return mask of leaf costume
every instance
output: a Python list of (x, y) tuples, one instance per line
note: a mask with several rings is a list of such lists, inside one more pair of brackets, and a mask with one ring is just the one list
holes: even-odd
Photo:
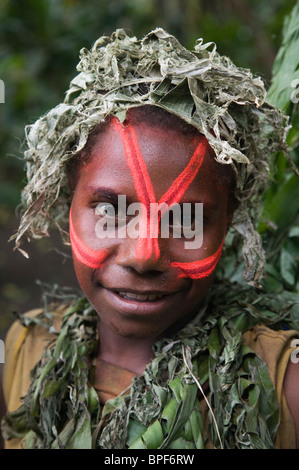
[[(253, 288), (222, 280), (217, 282), (199, 309), (197, 316), (173, 337), (161, 339), (154, 346), (155, 356), (140, 377), (135, 377), (129, 391), (102, 405), (93, 386), (91, 359), (97, 344), (97, 314), (85, 298), (75, 302), (63, 316), (61, 329), (32, 372), (32, 381), (22, 406), (6, 416), (3, 422), (3, 431), (6, 438), (24, 438), (26, 448), (175, 449), (189, 449), (204, 448), (209, 440), (215, 448), (273, 448), (279, 424), (279, 414), (274, 389), (266, 363), (243, 342), (243, 334), (262, 321), (275, 329), (288, 328), (298, 329), (298, 298), (297, 294), (276, 296), (259, 293)], [(71, 83), (64, 102), (49, 112), (26, 130), (28, 148), (25, 153), (28, 183), (22, 194), (23, 213), (15, 245), (20, 249), (22, 237), (37, 238), (47, 235), (50, 224), (56, 224), (68, 241), (66, 225), (70, 203), (66, 172), (66, 163), (84, 148), (91, 130), (108, 115), (115, 115), (123, 122), (128, 108), (149, 104), (158, 106), (180, 117), (203, 133), (214, 151), (219, 164), (232, 164), (236, 177), (236, 194), (240, 205), (234, 216), (233, 227), (243, 240), (244, 279), (252, 286), (260, 285), (265, 261), (260, 238), (254, 224), (261, 205), (260, 199), (268, 177), (270, 156), (277, 150), (287, 151), (285, 141), (289, 121), (279, 110), (265, 101), (266, 93), (262, 79), (252, 76), (250, 71), (238, 68), (227, 58), (219, 55), (214, 44), (198, 40), (193, 52), (188, 51), (171, 35), (159, 28), (140, 41), (119, 29), (110, 37), (99, 38), (90, 51), (83, 49), (77, 75)], [(34, 319), (21, 318), (30, 327), (40, 323), (53, 332), (51, 313), (45, 312)], [(208, 393), (210, 425), (204, 428), (201, 404)]]
[[(32, 382), (23, 404), (19, 409), (7, 415), (3, 423), (3, 430), (6, 438), (25, 437), (25, 446), (29, 448), (65, 448), (140, 449), (169, 448), (190, 449), (203, 448), (209, 438), (215, 448), (273, 448), (279, 422), (279, 416), (274, 389), (266, 364), (242, 341), (242, 333), (258, 323), (263, 322), (275, 328), (286, 326), (285, 318), (295, 318), (299, 308), (292, 302), (277, 302), (277, 298), (254, 295), (252, 289), (244, 288), (241, 293), (239, 285), (222, 284), (214, 288), (213, 297), (199, 311), (196, 317), (173, 337), (160, 340), (154, 346), (155, 358), (150, 362), (142, 375), (135, 378), (129, 391), (101, 405), (92, 383), (93, 368), (87, 365), (96, 347), (96, 336), (97, 314), (84, 298), (73, 304), (63, 316), (61, 328), (53, 344), (48, 348), (32, 372)], [(204, 430), (198, 381), (203, 385), (209, 382), (209, 400), (213, 409), (213, 416), (209, 410), (210, 423), (208, 431)], [(52, 316), (43, 313), (32, 319), (24, 316), (23, 321), (27, 328), (37, 323), (52, 329)], [(294, 329), (288, 333), (290, 338), (298, 335)]]

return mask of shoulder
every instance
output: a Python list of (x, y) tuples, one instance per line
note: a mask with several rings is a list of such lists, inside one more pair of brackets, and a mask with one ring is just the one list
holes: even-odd
[(22, 317), (23, 321), (18, 320), (14, 322), (8, 331), (5, 340), (5, 363), (3, 369), (3, 377), (2, 384), (5, 403), (8, 411), (12, 411), (18, 408), (21, 403), (21, 397), (25, 395), (28, 389), (30, 382), (30, 372), (42, 356), (43, 352), (56, 337), (55, 331), (59, 331), (64, 314), (69, 306), (63, 305), (54, 309), (52, 313), (52, 320), (51, 325), (42, 321), (43, 313), (43, 309), (36, 309), (26, 312)]
[(297, 448), (299, 448), (299, 333), (298, 338), (294, 340), (291, 344), (292, 348), (292, 353), (286, 369), (284, 380), (284, 391), (287, 403), (290, 411), (293, 418), (297, 436), (296, 440)]
[(270, 376), (275, 389), (278, 402), (280, 409), (280, 417), (281, 421), (279, 433), (279, 446), (282, 448), (289, 448), (290, 442), (296, 447), (296, 435), (297, 437), (297, 448), (299, 445), (299, 332), (295, 330), (282, 330), (276, 331), (263, 325), (258, 325), (243, 334), (243, 342), (259, 355), (267, 364)]
[(262, 324), (259, 324), (254, 327), (243, 334), (243, 343), (248, 346), (266, 362), (268, 366), (270, 375), (273, 382), (276, 386), (278, 369), (282, 368), (286, 368), (292, 351), (291, 345), (292, 341), (299, 337), (299, 333), (295, 330), (274, 330)]

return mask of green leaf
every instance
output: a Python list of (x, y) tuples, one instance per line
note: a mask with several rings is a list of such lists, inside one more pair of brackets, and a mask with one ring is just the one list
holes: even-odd
[(83, 414), (77, 422), (75, 431), (67, 443), (66, 448), (69, 449), (92, 449), (92, 440), (90, 422), (90, 417), (87, 413)]
[(174, 394), (175, 398), (178, 403), (180, 403), (181, 399), (181, 391), (180, 387), (181, 385), (181, 381), (180, 377), (177, 377), (169, 383), (169, 387), (172, 391)]
[(166, 406), (162, 414), (161, 419), (166, 422), (166, 430), (167, 434), (169, 434), (175, 420), (179, 405), (176, 399), (172, 398)]
[(299, 237), (299, 227), (297, 226), (295, 226), (291, 228), (289, 232), (289, 237)]
[(180, 437), (174, 441), (169, 445), (169, 449), (196, 449), (194, 443), (187, 440), (182, 437)]
[(93, 387), (89, 387), (88, 390), (88, 409), (91, 414), (92, 414), (97, 411), (99, 404), (99, 399), (98, 395), (96, 391)]
[(74, 431), (76, 426), (76, 422), (75, 418), (71, 418), (66, 424), (61, 432), (60, 433), (58, 438), (57, 433), (57, 431), (53, 429), (52, 430), (57, 437), (53, 442), (51, 446), (51, 449), (58, 449), (62, 447), (65, 448), (67, 442), (71, 437)]
[(49, 397), (55, 394), (59, 389), (64, 382), (65, 381), (58, 381), (50, 380), (46, 382), (42, 395), (42, 399)]
[(204, 447), (204, 443), (202, 435), (203, 431), (203, 424), (201, 412), (199, 403), (197, 401), (195, 408), (191, 414), (190, 418), (190, 422), (193, 436), (193, 439), (195, 443), (195, 448), (199, 449), (203, 449)]
[[(170, 444), (178, 435), (180, 431), (186, 422), (189, 418), (193, 410), (198, 389), (196, 384), (185, 384), (181, 383), (180, 387), (180, 391), (181, 401), (179, 404), (175, 418), (176, 419), (172, 419), (172, 424), (168, 434), (160, 448), (167, 448)], [(174, 410), (172, 408), (172, 413)]]
[[(296, 175), (292, 175), (288, 180), (280, 185), (279, 190), (274, 194), (269, 193), (264, 208), (264, 212), (263, 219), (272, 221), (277, 226), (280, 233), (287, 228), (293, 223), (298, 212), (298, 204), (293, 202), (299, 200), (299, 189), (298, 178)], [(260, 229), (262, 231), (266, 228), (261, 226)], [(277, 230), (276, 235), (277, 237)]]
[(142, 435), (137, 441), (130, 446), (130, 449), (158, 449), (160, 446), (164, 438), (162, 428), (158, 420), (156, 420)]
[(294, 285), (296, 281), (296, 269), (297, 265), (294, 260), (290, 253), (285, 249), (283, 248), (281, 251), (280, 260), (281, 274), (283, 279), (290, 285)]
[(135, 419), (130, 419), (129, 422), (128, 426), (128, 430), (127, 445), (130, 446), (137, 441), (146, 430), (146, 426), (141, 423), (134, 420)]

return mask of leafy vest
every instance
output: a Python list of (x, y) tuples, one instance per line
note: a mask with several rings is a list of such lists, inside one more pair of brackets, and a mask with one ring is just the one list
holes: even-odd
[[(242, 333), (260, 322), (271, 324), (275, 328), (287, 325), (286, 316), (292, 320), (293, 304), (280, 304), (277, 299), (264, 296), (258, 297), (252, 289), (225, 291), (224, 287), (214, 290), (210, 302), (199, 310), (197, 316), (173, 337), (160, 340), (154, 345), (155, 358), (149, 363), (142, 375), (134, 378), (128, 393), (119, 396), (102, 406), (93, 385), (93, 368), (90, 364), (90, 359), (96, 351), (98, 316), (86, 299), (81, 299), (72, 305), (63, 317), (61, 328), (54, 343), (48, 347), (32, 372), (32, 381), (22, 406), (5, 417), (1, 425), (5, 439), (24, 437), (25, 447), (30, 448), (169, 449), (189, 449), (204, 448), (208, 438), (215, 448), (272, 448), (279, 424), (279, 412), (274, 389), (266, 364), (242, 340)], [(209, 410), (210, 425), (206, 435), (199, 399), (205, 400)], [(46, 324), (51, 330), (51, 315), (41, 314), (29, 322)], [(208, 382), (209, 398), (207, 399), (205, 386)]]

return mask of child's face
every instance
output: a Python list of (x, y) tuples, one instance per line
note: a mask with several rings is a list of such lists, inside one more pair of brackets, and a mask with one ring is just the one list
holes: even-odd
[[(97, 311), (102, 322), (117, 335), (134, 338), (156, 339), (172, 326), (179, 325), (189, 319), (207, 293), (213, 281), (215, 259), (214, 254), (218, 252), (226, 233), (228, 225), (228, 188), (218, 182), (209, 157), (202, 155), (200, 167), (191, 169), (192, 176), (186, 184), (186, 172), (196, 150), (203, 153), (198, 146), (202, 140), (201, 136), (191, 138), (174, 130), (166, 131), (140, 122), (133, 130), (142, 155), (137, 158), (126, 130), (123, 142), (118, 126), (112, 123), (97, 140), (87, 164), (80, 167), (71, 207), (71, 219), (73, 227), (72, 246), (75, 270), (79, 282), (86, 296)], [(203, 203), (203, 242), (200, 247), (186, 249), (186, 237), (174, 238), (171, 228), (168, 238), (154, 237), (147, 241), (139, 236), (117, 236), (118, 228), (110, 233), (110, 237), (99, 238), (98, 223), (105, 213), (106, 220), (115, 220), (114, 216), (117, 212), (118, 195), (125, 196), (127, 206), (133, 203), (146, 203), (146, 199), (162, 201), (165, 194), (170, 195), (168, 200), (180, 204), (185, 203)], [(176, 186), (184, 191), (179, 199), (176, 191), (171, 196), (171, 187)], [(135, 222), (137, 217), (125, 213), (126, 224)], [(184, 273), (178, 266), (191, 266), (191, 270)], [(211, 267), (210, 271), (204, 271), (206, 265)], [(140, 157), (145, 167), (140, 166)], [(149, 178), (143, 178), (146, 172)]]

